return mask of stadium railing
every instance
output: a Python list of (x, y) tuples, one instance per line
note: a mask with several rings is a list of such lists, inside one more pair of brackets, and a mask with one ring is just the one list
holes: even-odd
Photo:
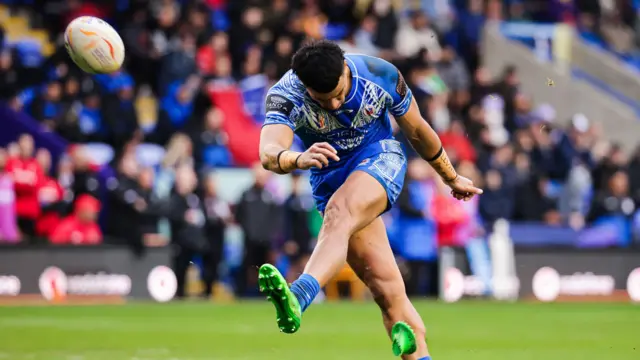
[[(535, 104), (548, 103), (556, 109), (558, 124), (566, 125), (574, 114), (583, 112), (589, 119), (603, 124), (605, 135), (618, 141), (627, 149), (633, 149), (637, 144), (637, 134), (640, 130), (638, 106), (634, 101), (626, 101), (598, 87), (578, 76), (574, 76), (569, 54), (571, 50), (571, 34), (570, 29), (558, 30), (557, 26), (549, 25), (495, 23), (487, 25), (484, 30), (481, 48), (483, 63), (493, 75), (499, 76), (507, 65), (517, 65), (522, 90), (533, 98)], [(533, 46), (527, 46), (526, 40), (533, 44)]]
[(590, 78), (591, 81), (604, 83), (621, 96), (640, 102), (640, 70), (631, 65), (624, 62), (619, 58), (604, 50), (583, 40), (577, 33), (574, 33), (571, 45), (571, 55), (569, 60), (572, 67)]

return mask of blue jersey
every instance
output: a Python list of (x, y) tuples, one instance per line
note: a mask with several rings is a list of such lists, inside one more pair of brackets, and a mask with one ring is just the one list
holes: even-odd
[(394, 202), (401, 188), (406, 168), (406, 160), (400, 146), (393, 138), (390, 116), (402, 116), (408, 111), (412, 100), (412, 94), (402, 76), (395, 66), (384, 60), (366, 55), (348, 54), (344, 55), (352, 77), (351, 88), (342, 107), (333, 111), (324, 109), (310, 97), (303, 84), (292, 71), (287, 72), (267, 93), (265, 108), (266, 112), (264, 125), (281, 124), (289, 126), (299, 137), (307, 148), (317, 142), (327, 142), (337, 150), (340, 161), (330, 161), (329, 166), (319, 169), (313, 168), (311, 180), (315, 198), (321, 211), (329, 198), (350, 173), (359, 167), (371, 167), (372, 171), (366, 171), (383, 183), (389, 195), (390, 203)]

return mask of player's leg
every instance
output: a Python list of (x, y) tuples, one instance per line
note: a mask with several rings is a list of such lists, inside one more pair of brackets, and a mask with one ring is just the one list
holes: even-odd
[[(380, 217), (352, 236), (349, 243), (348, 260), (349, 264), (360, 278), (368, 287), (381, 310), (384, 324), (388, 332), (392, 337), (392, 328), (399, 322), (404, 322), (410, 325), (415, 335), (405, 338), (411, 341), (415, 340), (416, 351), (409, 355), (403, 355), (404, 360), (429, 359), (425, 336), (425, 326), (420, 316), (407, 297), (403, 280), (387, 238), (385, 226)], [(400, 350), (403, 344), (394, 344), (399, 347), (393, 351)], [(407, 329), (399, 329), (400, 333)]]
[(324, 220), (318, 238), (318, 242), (306, 266), (303, 274), (289, 288), (285, 279), (274, 266), (267, 264), (263, 265), (259, 271), (260, 290), (265, 293), (276, 308), (278, 325), (281, 331), (289, 333), (295, 332), (299, 329), (302, 312), (308, 307), (324, 285), (344, 266), (347, 256), (349, 240), (354, 233), (363, 228), (380, 215), (387, 208), (388, 202), (387, 193), (381, 182), (366, 172), (356, 171), (350, 175), (342, 186), (333, 194), (324, 211)]

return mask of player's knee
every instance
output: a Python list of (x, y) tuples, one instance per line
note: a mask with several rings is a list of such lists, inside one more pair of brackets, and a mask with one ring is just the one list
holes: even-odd
[(353, 226), (354, 220), (351, 212), (345, 199), (336, 199), (332, 198), (327, 205), (324, 212), (323, 221), (324, 227), (328, 229), (338, 229), (349, 232)]

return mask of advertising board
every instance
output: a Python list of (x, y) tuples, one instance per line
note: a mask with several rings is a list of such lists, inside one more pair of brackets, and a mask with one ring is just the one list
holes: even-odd
[(37, 246), (29, 247), (13, 246), (0, 248), (0, 297), (26, 297), (33, 298), (37, 294), (39, 298), (49, 301), (69, 301), (93, 299), (106, 302), (123, 301), (127, 299), (151, 299), (162, 302), (171, 300), (175, 295), (177, 284), (175, 275), (170, 268), (171, 253), (169, 248), (152, 248), (139, 258), (126, 247), (104, 245), (93, 247)]
[(463, 250), (454, 249), (454, 261), (445, 271), (442, 277), (445, 284), (441, 297), (447, 302), (455, 302), (464, 297), (472, 297), (487, 296), (498, 288), (517, 289), (518, 299), (546, 302), (585, 301), (640, 302), (640, 252), (624, 249), (589, 250), (581, 249), (546, 249), (516, 248), (515, 253), (516, 279), (493, 279), (492, 284), (486, 285), (470, 273), (468, 262)]

